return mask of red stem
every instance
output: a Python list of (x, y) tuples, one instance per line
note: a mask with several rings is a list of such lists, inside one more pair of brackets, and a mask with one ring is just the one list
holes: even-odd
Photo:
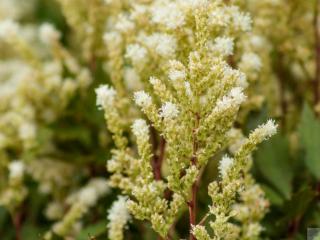
[[(196, 225), (197, 196), (198, 186), (199, 179), (197, 179), (197, 181), (193, 183), (191, 191), (191, 199), (188, 203), (189, 212), (190, 230), (189, 240), (196, 240), (195, 236), (191, 233), (192, 227)], [(197, 134), (197, 130), (199, 125), (200, 117), (198, 113), (196, 113), (195, 118), (196, 116), (195, 125), (195, 126), (193, 130), (193, 157), (192, 155), (191, 161), (192, 165), (196, 165), (197, 163), (197, 153), (198, 147)]]
[(21, 223), (21, 213), (17, 212), (19, 213), (16, 213), (16, 214), (12, 216), (12, 220), (15, 230), (15, 239), (18, 240), (22, 240), (21, 235), (21, 226), (22, 228)]
[(164, 158), (166, 142), (164, 139), (164, 138), (161, 137), (159, 145), (159, 155), (154, 155), (153, 163), (153, 167), (154, 175), (156, 180), (160, 180), (162, 179), (161, 170), (162, 165)]
[[(197, 185), (195, 182), (192, 186), (192, 193), (191, 199), (188, 203), (189, 211), (190, 229), (191, 232), (192, 226), (196, 226), (196, 204), (197, 198), (196, 197), (197, 189)], [(190, 234), (190, 240), (196, 240), (195, 236), (191, 233)]]

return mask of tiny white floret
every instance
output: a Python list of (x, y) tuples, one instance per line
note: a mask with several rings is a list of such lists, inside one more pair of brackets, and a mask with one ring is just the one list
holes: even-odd
[(88, 206), (92, 206), (97, 202), (98, 196), (97, 191), (92, 187), (86, 187), (80, 191), (79, 196), (79, 201), (84, 204)]
[(131, 44), (127, 46), (126, 53), (126, 57), (130, 59), (131, 60), (133, 64), (138, 65), (143, 65), (146, 63), (147, 57), (148, 52), (147, 51), (145, 48), (138, 44)]
[(133, 30), (135, 26), (133, 22), (130, 20), (128, 16), (124, 15), (120, 15), (116, 24), (115, 25), (115, 29), (121, 32), (126, 33), (127, 33)]
[(243, 94), (243, 89), (240, 87), (236, 87), (232, 89), (231, 90), (229, 94), (230, 97), (234, 99), (235, 104), (239, 105), (243, 103), (246, 99), (246, 97), (244, 93)]
[(232, 166), (234, 162), (234, 159), (229, 157), (226, 154), (220, 161), (219, 165), (218, 169), (219, 167), (219, 173), (220, 173), (222, 177), (226, 176), (227, 173)]
[(141, 107), (148, 107), (152, 104), (152, 100), (151, 96), (146, 93), (145, 91), (139, 91), (134, 93), (134, 99), (136, 104)]
[(224, 56), (229, 56), (233, 54), (234, 44), (233, 39), (228, 37), (219, 37), (215, 39), (215, 42), (214, 49), (219, 52)]
[(96, 103), (99, 109), (103, 109), (107, 107), (107, 106), (111, 106), (114, 102), (116, 94), (116, 92), (113, 88), (106, 85), (102, 85), (95, 89), (95, 91), (97, 96)]
[(262, 66), (262, 62), (260, 57), (257, 54), (253, 53), (246, 53), (242, 55), (241, 60), (240, 66), (242, 66), (246, 69), (251, 69), (257, 71), (259, 71), (260, 70)]
[(48, 23), (43, 23), (40, 27), (39, 31), (40, 33), (40, 40), (45, 43), (48, 44), (59, 40), (61, 36), (61, 34), (52, 24)]
[(12, 178), (22, 178), (22, 177), (24, 173), (25, 167), (24, 163), (20, 160), (16, 160), (9, 163), (11, 164), (8, 165), (9, 173), (9, 177)]
[(0, 39), (10, 40), (10, 38), (12, 38), (16, 37), (18, 32), (19, 26), (17, 23), (12, 20), (8, 19), (1, 22), (0, 23)]
[(234, 107), (239, 107), (246, 99), (246, 97), (244, 93), (243, 94), (243, 89), (240, 87), (236, 87), (232, 89), (231, 90), (226, 96), (225, 96), (221, 99), (217, 101), (216, 111), (223, 111), (229, 108)]
[(182, 70), (176, 70), (174, 69), (170, 71), (169, 74), (169, 79), (174, 82), (178, 80), (185, 80), (186, 76), (186, 72)]
[(269, 119), (266, 123), (258, 127), (258, 129), (262, 134), (265, 138), (271, 137), (272, 136), (276, 134), (277, 132), (277, 128), (278, 126), (273, 119)]
[(131, 216), (127, 207), (127, 197), (125, 196), (119, 196), (117, 200), (113, 203), (108, 213), (107, 220), (108, 218), (109, 222), (107, 226), (108, 230), (108, 235), (109, 239), (114, 239), (120, 236), (118, 235), (122, 233), (123, 229), (126, 228), (127, 224), (131, 219)]
[(26, 140), (33, 139), (36, 137), (36, 125), (33, 123), (29, 122), (25, 122), (21, 124), (19, 128), (19, 136), (22, 140)]
[(160, 116), (166, 119), (172, 119), (177, 117), (179, 113), (179, 111), (177, 107), (174, 103), (168, 102), (167, 102), (163, 104), (160, 110)]
[(185, 24), (185, 17), (183, 12), (179, 9), (177, 4), (173, 2), (164, 4), (160, 0), (160, 4), (156, 4), (151, 10), (152, 20), (154, 23), (161, 24), (165, 26), (169, 29), (173, 30)]
[(148, 136), (149, 132), (149, 129), (147, 124), (145, 120), (143, 119), (137, 119), (137, 121), (136, 119), (132, 125), (132, 130), (135, 136), (139, 137), (143, 137)]

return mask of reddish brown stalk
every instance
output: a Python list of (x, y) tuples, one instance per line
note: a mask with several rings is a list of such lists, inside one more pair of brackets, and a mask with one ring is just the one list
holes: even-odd
[[(151, 128), (151, 138), (153, 149), (153, 155), (152, 166), (155, 180), (159, 181), (160, 180), (162, 179), (161, 169), (164, 160), (166, 143), (165, 139), (162, 137), (160, 138), (160, 142), (158, 142), (156, 130), (153, 128)], [(167, 189), (164, 193), (165, 198), (168, 199), (172, 192)], [(168, 234), (165, 238), (166, 240), (170, 240), (172, 239), (169, 233)], [(163, 240), (165, 239), (160, 236), (158, 236), (157, 240)]]
[(160, 142), (158, 141), (157, 134), (156, 130), (152, 127), (151, 130), (151, 138), (153, 149), (153, 153), (152, 166), (155, 180), (160, 180), (162, 179), (161, 170), (162, 164), (164, 159), (166, 142), (164, 138), (162, 137), (160, 138)]
[[(195, 182), (192, 186), (191, 200), (188, 202), (189, 212), (190, 228), (190, 232), (192, 228), (192, 226), (196, 225), (196, 203), (197, 199), (196, 198), (197, 189), (197, 185)], [(193, 234), (190, 233), (190, 240), (194, 240), (196, 239)]]
[[(192, 185), (191, 194), (191, 198), (189, 202), (188, 201), (189, 214), (190, 228), (190, 232), (189, 239), (192, 240), (196, 240), (195, 236), (191, 233), (192, 227), (192, 226), (196, 225), (197, 196), (198, 186), (199, 179)], [(200, 117), (198, 113), (196, 113), (195, 118), (195, 126), (193, 130), (193, 155), (191, 159), (191, 161), (192, 165), (196, 165), (197, 163), (198, 139), (197, 141), (197, 130), (199, 125)]]
[(12, 221), (14, 226), (15, 232), (15, 239), (18, 240), (22, 240), (21, 235), (21, 231), (22, 227), (21, 222), (21, 217), (22, 217), (20, 212), (15, 213), (17, 214), (12, 215)]
[(320, 0), (317, 0), (316, 3), (315, 7), (314, 20), (314, 25), (315, 45), (316, 65), (314, 84), (313, 85), (314, 97), (314, 101), (315, 107), (318, 103), (319, 105), (320, 97), (320, 21), (319, 16)]
[(300, 223), (300, 217), (297, 217), (291, 221), (289, 225), (289, 227), (288, 240), (292, 240), (296, 238), (295, 237), (299, 229)]
[(156, 180), (160, 180), (162, 179), (161, 170), (162, 164), (164, 159), (164, 155), (165, 151), (166, 141), (161, 137), (159, 145), (159, 154), (154, 156), (154, 164), (153, 162), (154, 168), (154, 175)]

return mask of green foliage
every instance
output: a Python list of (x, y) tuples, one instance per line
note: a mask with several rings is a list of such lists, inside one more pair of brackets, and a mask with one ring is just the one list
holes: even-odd
[(320, 181), (320, 122), (307, 104), (305, 104), (302, 113), (301, 118), (301, 122), (299, 130), (300, 137), (301, 143), (304, 148), (305, 154), (306, 154), (305, 158), (305, 162), (306, 166), (313, 175)]
[(100, 221), (98, 222), (93, 224), (87, 227), (82, 229), (79, 233), (76, 238), (76, 240), (91, 240), (90, 237), (98, 240), (100, 235), (101, 236), (105, 234), (105, 233), (107, 222), (105, 221)]
[(289, 199), (292, 191), (292, 181), (294, 176), (292, 159), (290, 156), (289, 145), (288, 141), (285, 136), (278, 134), (270, 140), (262, 145), (259, 149), (256, 155), (255, 162), (258, 169), (261, 174), (273, 187), (277, 191), (286, 199)]
[[(16, 240), (19, 232), (24, 240), (159, 240), (159, 233), (171, 240), (190, 238), (200, 240), (216, 240), (305, 239), (307, 227), (320, 227), (320, 89), (317, 85), (320, 78), (319, 50), (320, 22), (315, 21), (320, 15), (319, 0), (207, 0), (0, 0), (0, 240)], [(95, 89), (104, 84), (109, 85), (109, 95), (99, 103), (105, 112), (97, 110)], [(256, 148), (258, 144), (275, 133), (274, 122), (268, 118), (276, 119), (280, 133)], [(188, 211), (193, 207), (197, 207), (193, 227)], [(134, 128), (129, 127), (138, 118), (142, 119)], [(108, 186), (117, 187), (122, 190), (110, 190)], [(189, 236), (191, 228), (195, 236)]]

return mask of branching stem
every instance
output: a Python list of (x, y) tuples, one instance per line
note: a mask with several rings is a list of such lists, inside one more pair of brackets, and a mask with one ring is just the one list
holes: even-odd
[[(191, 191), (191, 199), (188, 203), (189, 211), (190, 231), (189, 239), (192, 240), (196, 240), (195, 236), (191, 233), (192, 227), (192, 226), (196, 225), (196, 218), (197, 198), (197, 194), (199, 181), (197, 179), (197, 181), (193, 183)], [(197, 140), (197, 130), (199, 126), (200, 117), (198, 113), (196, 113), (195, 116), (195, 125), (193, 131), (193, 155), (191, 159), (192, 166), (197, 164), (198, 138)]]
[(160, 141), (158, 141), (157, 133), (155, 129), (152, 126), (151, 131), (151, 137), (153, 149), (153, 153), (152, 166), (155, 180), (157, 180), (157, 181), (162, 179), (161, 170), (165, 154), (166, 141), (165, 140), (162, 136), (160, 139)]

